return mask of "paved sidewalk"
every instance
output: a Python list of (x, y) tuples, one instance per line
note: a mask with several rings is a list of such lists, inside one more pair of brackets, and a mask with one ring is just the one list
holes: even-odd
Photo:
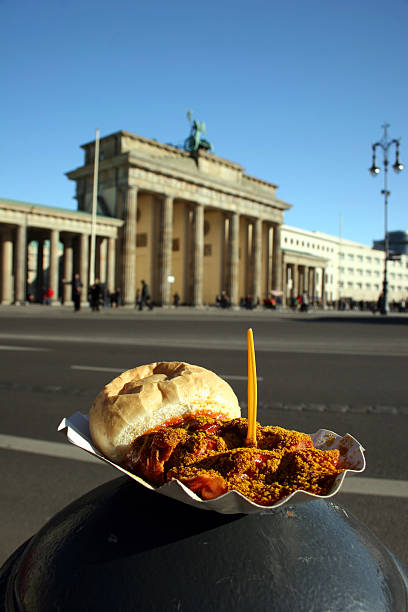
[(183, 306), (156, 307), (152, 310), (145, 309), (141, 311), (132, 307), (122, 307), (118, 308), (104, 307), (98, 312), (93, 312), (87, 304), (78, 312), (74, 312), (73, 307), (57, 304), (50, 306), (35, 304), (28, 304), (24, 305), (0, 305), (0, 316), (31, 317), (59, 318), (84, 317), (96, 318), (151, 317), (155, 318), (172, 317), (203, 317), (242, 318), (249, 319), (254, 317), (267, 319), (274, 318), (296, 318), (303, 319), (320, 317), (339, 318), (362, 318), (370, 320), (379, 320), (386, 321), (387, 319), (404, 318), (408, 321), (408, 313), (390, 313), (386, 316), (365, 311), (340, 311), (329, 309), (311, 309), (307, 312), (285, 308), (275, 310), (260, 308), (249, 310), (242, 308), (221, 309), (214, 306), (193, 307)]

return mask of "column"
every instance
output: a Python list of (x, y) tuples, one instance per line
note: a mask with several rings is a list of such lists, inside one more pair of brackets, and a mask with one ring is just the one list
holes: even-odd
[(258, 218), (253, 222), (252, 250), (253, 272), (253, 286), (252, 291), (254, 303), (256, 303), (258, 298), (262, 304), (261, 276), (262, 260), (262, 220)]
[[(65, 281), (72, 282), (73, 278), (73, 249), (72, 238), (71, 236), (67, 236), (64, 241), (63, 269), (63, 277)], [(72, 284), (63, 284), (63, 305), (72, 304)]]
[(107, 287), (109, 292), (112, 293), (116, 289), (115, 284), (115, 277), (116, 255), (116, 240), (112, 237), (108, 237), (107, 270)]
[(310, 287), (310, 291), (312, 299), (314, 299), (316, 298), (315, 275), (315, 269), (316, 268), (312, 267), (310, 269), (310, 280), (311, 278)]
[(2, 259), (2, 271), (1, 280), (2, 284), (1, 289), (1, 304), (12, 304), (12, 268), (13, 248), (13, 244), (11, 230), (7, 228), (3, 232), (3, 237), (1, 245)]
[(282, 290), (281, 265), (282, 258), (281, 249), (281, 226), (278, 224), (274, 224), (273, 239), (273, 250), (272, 273), (272, 290)]
[(25, 224), (17, 226), (16, 245), (15, 286), (15, 304), (24, 303), (26, 299), (26, 282), (27, 260), (26, 254), (27, 238), (27, 229)]
[(98, 254), (99, 267), (97, 268), (98, 272), (98, 276), (101, 283), (106, 284), (107, 280), (107, 249), (108, 239), (105, 237), (100, 237), (99, 245)]
[(194, 266), (193, 279), (193, 305), (197, 307), (202, 306), (203, 282), (203, 267), (204, 261), (203, 257), (204, 253), (204, 206), (201, 204), (196, 204), (194, 211), (194, 230), (193, 253)]
[(36, 300), (41, 303), (42, 303), (44, 295), (44, 242), (43, 238), (39, 238), (37, 242), (37, 266), (36, 289)]
[(166, 196), (163, 201), (162, 206), (162, 219), (160, 237), (160, 246), (161, 258), (160, 267), (161, 271), (160, 282), (160, 300), (163, 305), (169, 305), (171, 301), (171, 286), (168, 279), (172, 271), (172, 254), (173, 232), (173, 198), (170, 196)]
[(89, 234), (81, 234), (80, 237), (80, 280), (82, 283), (81, 301), (87, 301), (88, 292), (89, 272)]
[(299, 267), (297, 264), (293, 264), (293, 297), (296, 298), (299, 294)]
[(325, 296), (325, 276), (326, 272), (324, 267), (322, 267), (321, 270), (321, 300), (322, 306), (324, 309), (326, 301)]
[(231, 303), (233, 307), (238, 308), (239, 304), (239, 231), (240, 217), (238, 213), (233, 213), (230, 218), (229, 231), (229, 272), (230, 286), (229, 290)]
[[(266, 268), (265, 272), (266, 276), (265, 279), (265, 283), (266, 297), (270, 298), (272, 287), (272, 260), (273, 254), (272, 244), (273, 236), (272, 231), (272, 227), (268, 224), (266, 227)], [(285, 284), (285, 290), (287, 294), (286, 288)]]
[(54, 293), (53, 296), (53, 303), (55, 304), (58, 299), (58, 255), (59, 235), (59, 231), (55, 229), (51, 230), (50, 245), (49, 275), (48, 288), (52, 289)]
[(284, 294), (282, 297), (282, 304), (291, 305), (292, 290), (293, 284), (293, 273), (291, 264), (285, 264), (284, 268), (285, 272), (285, 282), (283, 288)]
[(137, 220), (137, 195), (138, 191), (135, 186), (128, 186), (125, 195), (125, 200), (124, 204), (125, 212), (124, 238), (123, 245), (123, 296), (124, 304), (134, 306), (136, 294), (136, 242)]

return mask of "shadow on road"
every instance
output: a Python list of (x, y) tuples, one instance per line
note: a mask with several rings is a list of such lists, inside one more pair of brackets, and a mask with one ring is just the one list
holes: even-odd
[(381, 315), (373, 315), (372, 317), (364, 316), (352, 316), (348, 317), (342, 316), (318, 317), (308, 318), (307, 313), (304, 318), (298, 318), (293, 320), (298, 321), (312, 323), (339, 323), (356, 324), (354, 323), (362, 324), (387, 326), (390, 325), (408, 325), (408, 316), (404, 317), (389, 315), (385, 316)]

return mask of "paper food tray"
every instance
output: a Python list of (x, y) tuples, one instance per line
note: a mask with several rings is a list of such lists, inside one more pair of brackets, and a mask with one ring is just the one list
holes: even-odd
[(316, 448), (323, 450), (332, 449), (341, 449), (342, 465), (351, 466), (337, 476), (328, 495), (321, 496), (301, 490), (296, 491), (270, 506), (256, 504), (237, 491), (230, 491), (214, 499), (208, 500), (203, 500), (179, 481), (173, 480), (159, 487), (154, 487), (139, 477), (105, 458), (93, 445), (90, 434), (88, 416), (76, 411), (71, 417), (62, 419), (57, 431), (65, 432), (69, 441), (73, 444), (90, 453), (99, 459), (111, 465), (134, 480), (141, 485), (151, 490), (203, 510), (210, 510), (225, 514), (272, 512), (286, 504), (294, 504), (318, 498), (327, 499), (332, 497), (338, 493), (348, 472), (363, 472), (366, 465), (364, 454), (364, 449), (358, 441), (350, 435), (341, 436), (329, 430), (321, 429), (310, 435)]

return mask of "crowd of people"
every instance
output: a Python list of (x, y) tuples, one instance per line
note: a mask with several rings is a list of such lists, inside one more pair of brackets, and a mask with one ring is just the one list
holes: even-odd
[[(117, 288), (110, 293), (105, 284), (96, 279), (89, 287), (87, 298), (92, 311), (99, 311), (102, 307), (118, 308), (123, 305), (121, 289)], [(326, 302), (325, 307), (330, 310), (337, 310), (342, 311), (349, 310), (368, 311), (374, 314), (383, 311), (383, 294), (381, 294), (376, 301), (358, 300), (348, 297)], [(309, 297), (306, 291), (294, 297), (289, 298), (288, 306), (295, 311), (308, 312), (310, 307), (319, 309), (323, 307), (321, 298)], [(71, 281), (63, 279), (61, 285), (71, 285), (71, 298), (75, 311), (80, 311), (82, 302), (83, 286), (79, 274), (75, 273)], [(154, 306), (147, 283), (143, 279), (135, 297), (135, 307), (141, 312), (145, 307), (149, 310), (153, 310)], [(275, 310), (282, 306), (282, 292), (271, 291), (269, 297), (265, 298), (262, 303), (263, 308)], [(393, 300), (388, 303), (389, 312), (402, 313), (408, 312), (408, 298), (397, 300)], [(240, 307), (248, 310), (252, 310), (261, 306), (260, 298), (248, 295), (240, 299)], [(226, 291), (223, 291), (215, 297), (216, 308), (227, 309), (232, 305), (231, 300)], [(41, 304), (51, 305), (55, 297), (53, 289), (45, 287), (42, 291)], [(177, 308), (180, 304), (180, 296), (176, 290), (172, 297), (173, 306)], [(27, 294), (28, 303), (36, 301), (32, 294)]]

